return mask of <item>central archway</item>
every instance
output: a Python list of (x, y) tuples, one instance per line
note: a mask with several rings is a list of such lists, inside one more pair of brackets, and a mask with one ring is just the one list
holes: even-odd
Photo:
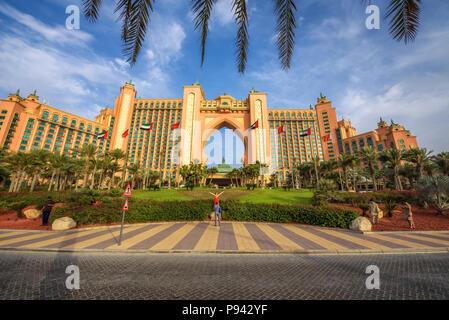
[[(248, 165), (248, 137), (244, 135), (244, 127), (237, 122), (232, 119), (225, 119), (221, 118), (210, 122), (208, 124), (203, 132), (202, 147), (201, 145), (203, 163), (210, 163), (209, 155), (210, 155), (206, 147), (211, 138), (222, 130), (224, 129), (232, 132), (232, 136), (239, 140), (243, 146), (243, 153), (240, 157), (237, 155), (238, 159), (236, 159), (236, 163), (242, 163), (242, 165)], [(229, 159), (229, 154), (227, 157), (222, 151), (222, 155), (225, 159)], [(215, 154), (215, 164), (218, 160)], [(235, 158), (235, 154), (232, 154), (232, 158)], [(233, 149), (234, 147), (234, 140), (233, 142)], [(238, 144), (238, 141), (235, 142)]]

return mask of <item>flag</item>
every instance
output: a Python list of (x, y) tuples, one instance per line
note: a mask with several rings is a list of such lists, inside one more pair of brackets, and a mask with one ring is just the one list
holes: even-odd
[(251, 125), (249, 129), (257, 129), (258, 127), (258, 120), (252, 125)]
[(140, 129), (143, 130), (152, 130), (153, 127), (153, 123), (149, 123), (147, 124), (141, 124)]
[(283, 125), (281, 125), (278, 129), (278, 133), (279, 135), (283, 133), (284, 132), (283, 127)]
[(329, 134), (325, 135), (322, 137), (323, 142), (327, 142), (330, 141), (331, 137), (331, 135)]
[(100, 139), (104, 139), (108, 137), (108, 131), (105, 131), (99, 134), (97, 134), (97, 138)]
[(300, 137), (309, 136), (311, 135), (311, 128), (309, 128), (305, 130), (301, 130), (300, 133)]
[(122, 135), (123, 138), (126, 138), (127, 137), (129, 133), (129, 129), (127, 129)]
[(171, 128), (173, 130), (178, 129), (180, 125), (180, 122), (177, 123), (172, 125)]

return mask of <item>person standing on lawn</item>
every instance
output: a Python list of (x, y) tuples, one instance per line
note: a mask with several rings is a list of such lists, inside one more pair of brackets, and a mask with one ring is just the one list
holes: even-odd
[(42, 218), (42, 226), (47, 226), (49, 217), (51, 213), (53, 206), (54, 208), (55, 203), (52, 199), (51, 196), (48, 196), (48, 198), (42, 210), (43, 213)]
[(217, 205), (219, 205), (219, 197), (222, 193), (223, 194), (224, 191), (218, 194), (218, 192), (214, 193), (209, 192), (210, 194), (214, 196), (214, 206)]
[(221, 224), (221, 213), (222, 211), (219, 204), (219, 197), (224, 191), (219, 194), (218, 193), (217, 191), (214, 195), (214, 193), (209, 193), (214, 196), (214, 204), (213, 209), (214, 207), (215, 224), (213, 225), (217, 226), (217, 219), (218, 217), (219, 227)]
[(369, 211), (370, 215), (372, 218), (372, 223), (375, 224), (379, 222), (379, 211), (380, 211), (378, 206), (376, 202), (375, 203), (373, 199), (370, 199), (369, 206)]
[(413, 218), (412, 210), (411, 206), (408, 202), (404, 202), (403, 209), (403, 213), (407, 220), (411, 229), (414, 229), (415, 227), (415, 226)]

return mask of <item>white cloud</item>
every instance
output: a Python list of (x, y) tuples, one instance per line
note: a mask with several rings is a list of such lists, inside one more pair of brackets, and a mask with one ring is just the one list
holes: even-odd
[(168, 24), (164, 23), (163, 27), (159, 24), (154, 27), (147, 41), (148, 45), (148, 49), (146, 51), (146, 58), (154, 65), (166, 65), (182, 56), (182, 44), (186, 36), (185, 32), (181, 25), (176, 22), (173, 22)]
[(81, 30), (69, 30), (60, 25), (53, 27), (47, 25), (30, 15), (23, 13), (4, 3), (0, 7), (0, 12), (15, 20), (17, 22), (25, 26), (44, 37), (47, 41), (55, 42), (61, 44), (70, 44), (80, 46), (84, 46), (85, 44), (93, 39), (92, 35)]
[(233, 0), (218, 0), (213, 9), (212, 20), (214, 21), (218, 21), (218, 23), (222, 25), (226, 25), (234, 21), (234, 15), (232, 9)]

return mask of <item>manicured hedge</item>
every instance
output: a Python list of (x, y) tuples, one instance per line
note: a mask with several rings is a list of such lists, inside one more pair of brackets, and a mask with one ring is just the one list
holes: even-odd
[(330, 227), (349, 228), (353, 220), (360, 215), (355, 211), (327, 206), (316, 207), (310, 206), (279, 205), (275, 204), (258, 204), (246, 203), (230, 200), (222, 202), (223, 215), (223, 219), (227, 220), (248, 221), (273, 222), (284, 223), (293, 222), (297, 223)]
[[(230, 200), (221, 202), (224, 220), (276, 222), (292, 222), (330, 227), (348, 228), (352, 221), (360, 215), (354, 211), (326, 206), (321, 207), (255, 204)], [(125, 221), (129, 223), (139, 223), (154, 221), (201, 221), (207, 219), (212, 211), (212, 202), (208, 200), (178, 201), (144, 201), (131, 199), (129, 203), (129, 210), (126, 214)], [(63, 216), (71, 216), (79, 225), (104, 224), (121, 221), (121, 208), (123, 204), (123, 199), (105, 199), (97, 207), (89, 205), (81, 208), (71, 207), (55, 208), (50, 221)]]
[(359, 193), (345, 192), (337, 192), (329, 201), (332, 203), (340, 203), (351, 204), (368, 203), (372, 198), (376, 202), (383, 203), (389, 200), (393, 200), (399, 203), (405, 202), (406, 201), (412, 204), (420, 204), (420, 200), (417, 193), (413, 191), (380, 191), (376, 192)]

